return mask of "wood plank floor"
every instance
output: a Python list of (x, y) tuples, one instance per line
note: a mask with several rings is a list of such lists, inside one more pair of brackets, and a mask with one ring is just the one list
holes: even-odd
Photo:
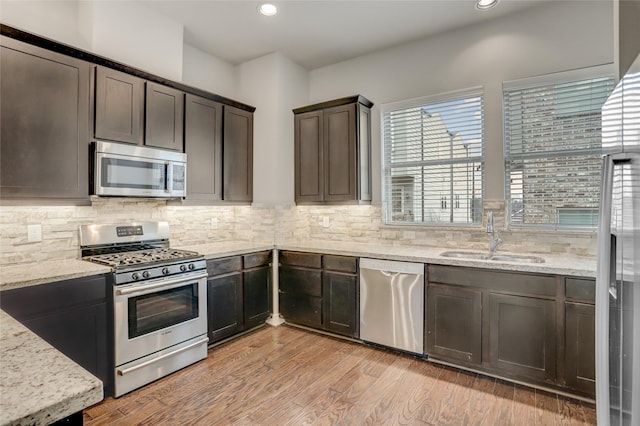
[(207, 359), (195, 364), (117, 399), (110, 398), (84, 411), (84, 421), (87, 426), (112, 425), (364, 425), (576, 425), (596, 423), (595, 407), (590, 404), (469, 372), (432, 363), (406, 355), (337, 339), (287, 326), (266, 327), (210, 350)]

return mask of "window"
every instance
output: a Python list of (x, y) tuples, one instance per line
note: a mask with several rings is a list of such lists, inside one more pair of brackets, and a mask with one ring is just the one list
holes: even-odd
[[(563, 73), (559, 81), (552, 82), (533, 79), (523, 82), (505, 83), (503, 92), (504, 104), (506, 198), (509, 209), (509, 221), (512, 226), (539, 226), (573, 228), (591, 228), (597, 225), (601, 171), (601, 108), (613, 87), (613, 78), (603, 76), (602, 67), (576, 73)], [(598, 77), (584, 77), (584, 72), (597, 73)]]
[(384, 221), (388, 224), (472, 224), (481, 222), (483, 179), (483, 97), (479, 90), (440, 97), (383, 105), (383, 189)]

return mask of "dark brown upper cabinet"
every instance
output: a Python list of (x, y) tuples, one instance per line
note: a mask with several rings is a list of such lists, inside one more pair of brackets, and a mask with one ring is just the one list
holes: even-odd
[(105, 67), (96, 66), (95, 95), (95, 138), (104, 139), (142, 145), (144, 136), (144, 80), (135, 76)]
[(370, 168), (371, 162), (370, 141), (371, 111), (372, 103), (361, 95), (344, 98), (294, 109), (295, 175), (295, 200), (297, 204), (367, 203), (371, 201), (371, 177)]
[(218, 201), (222, 199), (222, 125), (223, 105), (217, 102), (187, 93), (185, 108), (185, 150), (188, 162), (187, 173), (187, 201), (204, 202)]
[(184, 92), (152, 82), (146, 82), (146, 109), (145, 132), (144, 145), (182, 152), (184, 151), (183, 135), (184, 121)]
[(53, 52), (3, 36), (0, 40), (0, 146), (0, 195), (3, 199), (32, 200), (37, 199), (41, 204), (60, 203), (63, 199), (65, 204), (88, 204), (88, 148), (90, 135), (89, 122), (91, 67), (89, 63)]
[(225, 105), (224, 109), (223, 146), (223, 197), (224, 201), (243, 202), (252, 202), (253, 196), (253, 113), (245, 110)]

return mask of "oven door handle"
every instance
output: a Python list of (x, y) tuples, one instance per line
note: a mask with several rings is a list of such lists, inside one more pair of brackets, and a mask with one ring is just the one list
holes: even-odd
[(209, 340), (208, 336), (204, 338), (186, 346), (171, 352), (162, 355), (156, 358), (149, 360), (137, 365), (124, 369), (117, 369), (116, 372), (117, 375), (122, 376), (133, 372), (139, 369), (143, 368), (160, 361), (177, 355), (183, 352), (199, 345), (206, 344)]
[(176, 287), (186, 282), (199, 280), (208, 276), (206, 272), (187, 276), (182, 276), (178, 279), (169, 280), (163, 279), (161, 281), (153, 282), (146, 284), (138, 285), (125, 288), (117, 288), (115, 293), (119, 296), (147, 292), (165, 288), (168, 289)]

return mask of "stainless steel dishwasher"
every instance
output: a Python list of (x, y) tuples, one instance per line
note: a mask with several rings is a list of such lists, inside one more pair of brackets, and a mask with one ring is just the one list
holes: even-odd
[(364, 341), (378, 344), (418, 354), (424, 354), (424, 264), (361, 258), (360, 263), (360, 338)]

